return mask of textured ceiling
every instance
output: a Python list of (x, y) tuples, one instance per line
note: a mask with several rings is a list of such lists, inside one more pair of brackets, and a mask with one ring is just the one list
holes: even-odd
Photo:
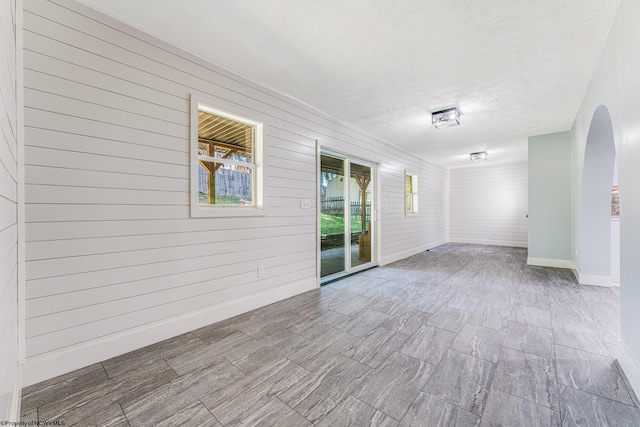
[[(86, 3), (136, 27), (269, 87), (285, 93), (378, 137), (385, 139), (438, 164), (453, 167), (469, 165), (469, 152), (488, 150), (490, 162), (507, 162), (527, 159), (527, 136), (569, 130), (596, 64), (618, 4), (618, 0), (471, 0), (449, 1), (415, 0), (400, 1), (378, 0), (179, 0), (81, 0)], [(430, 112), (457, 105), (462, 113), (460, 126), (437, 130), (430, 125)]]

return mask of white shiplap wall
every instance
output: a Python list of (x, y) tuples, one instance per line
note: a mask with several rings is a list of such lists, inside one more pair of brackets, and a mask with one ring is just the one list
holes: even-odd
[(450, 241), (455, 242), (527, 247), (528, 224), (527, 220), (528, 198), (528, 163), (518, 163), (498, 165), (491, 165), (488, 159), (486, 164), (475, 164), (468, 167), (449, 169), (450, 181)]
[(15, 0), (0, 2), (0, 214), (0, 350), (0, 420), (9, 420), (16, 421), (17, 400), (19, 399), (18, 340), (18, 184), (18, 128), (16, 46), (16, 24), (18, 17)]
[[(416, 169), (408, 168), (406, 172), (418, 175), (418, 181), (419, 207), (418, 212), (405, 216), (404, 208), (405, 170), (403, 166), (398, 164), (383, 165), (382, 172), (384, 179), (382, 184), (381, 201), (383, 206), (382, 215), (384, 219), (382, 223), (383, 241), (383, 264), (404, 258), (448, 241), (448, 225), (447, 204), (448, 172), (427, 162), (417, 163)], [(388, 209), (383, 209), (386, 203)]]
[[(404, 257), (444, 241), (447, 227), (445, 212), (446, 169), (435, 167), (296, 101), (244, 79), (71, 0), (37, 1), (25, 4), (24, 23), (27, 261), (25, 386), (315, 287), (317, 283), (316, 258), (316, 140), (326, 147), (382, 164), (381, 187), (389, 208), (382, 211), (382, 262)], [(266, 216), (250, 218), (189, 218), (189, 97), (194, 91), (216, 101), (216, 107), (265, 123)], [(407, 168), (420, 175), (420, 216), (404, 218), (403, 170)], [(300, 199), (313, 200), (312, 209), (300, 209)], [(257, 279), (256, 266), (265, 266), (265, 277)]]

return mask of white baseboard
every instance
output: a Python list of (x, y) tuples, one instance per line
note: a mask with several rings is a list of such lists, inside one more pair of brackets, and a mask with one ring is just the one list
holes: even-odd
[(485, 245), (503, 246), (512, 247), (519, 247), (528, 248), (528, 242), (516, 241), (495, 240), (481, 239), (460, 239), (452, 238), (449, 242), (456, 243), (478, 244)]
[(636, 395), (636, 396), (640, 396), (640, 363), (630, 351), (623, 341), (620, 341), (617, 345), (609, 347), (616, 352), (612, 356), (617, 359), (628, 380)]
[(528, 257), (527, 260), (527, 265), (560, 268), (573, 269), (574, 266), (572, 260), (551, 259)]
[(22, 365), (18, 365), (16, 370), (16, 374), (14, 379), (14, 383), (12, 395), (9, 410), (6, 421), (11, 421), (16, 422), (20, 420), (21, 404), (22, 378)]
[(195, 312), (146, 325), (50, 353), (28, 358), (23, 373), (23, 387), (31, 385), (108, 359), (179, 335), (246, 312), (302, 293), (317, 288), (316, 278), (312, 277), (302, 282), (283, 286), (263, 292), (230, 301)]
[(424, 245), (390, 255), (382, 257), (381, 262), (381, 266), (407, 258), (414, 255), (444, 244), (448, 243), (448, 240), (443, 239), (438, 241), (429, 243)]
[(609, 287), (613, 287), (613, 281), (611, 276), (605, 276), (589, 275), (580, 273), (580, 271), (574, 268), (573, 272), (579, 284), (583, 285), (592, 286)]
[(620, 282), (620, 272), (616, 272), (618, 273), (612, 273), (612, 281), (619, 286)]
[(576, 264), (574, 262), (574, 268), (572, 268), (572, 272), (577, 282), (579, 283), (579, 277), (580, 275), (578, 271), (575, 267)]

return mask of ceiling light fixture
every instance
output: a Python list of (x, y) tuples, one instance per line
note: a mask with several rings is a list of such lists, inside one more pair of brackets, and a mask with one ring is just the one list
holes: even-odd
[(482, 160), (486, 160), (487, 158), (487, 152), (485, 151), (481, 152), (470, 153), (470, 159), (471, 161)]
[(432, 113), (432, 123), (435, 128), (441, 128), (459, 125), (460, 123), (459, 118), (460, 114), (457, 107), (450, 108)]

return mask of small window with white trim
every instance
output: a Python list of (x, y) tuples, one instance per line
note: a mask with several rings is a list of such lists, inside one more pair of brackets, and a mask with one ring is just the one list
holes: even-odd
[(407, 214), (414, 213), (418, 213), (418, 176), (414, 174), (405, 173), (405, 191), (406, 201), (405, 210)]
[(192, 216), (226, 216), (255, 214), (263, 208), (262, 197), (262, 164), (261, 160), (263, 124), (255, 121), (222, 111), (192, 99), (192, 115), (198, 116), (192, 119), (192, 127), (191, 156), (192, 160), (191, 185), (191, 205)]

